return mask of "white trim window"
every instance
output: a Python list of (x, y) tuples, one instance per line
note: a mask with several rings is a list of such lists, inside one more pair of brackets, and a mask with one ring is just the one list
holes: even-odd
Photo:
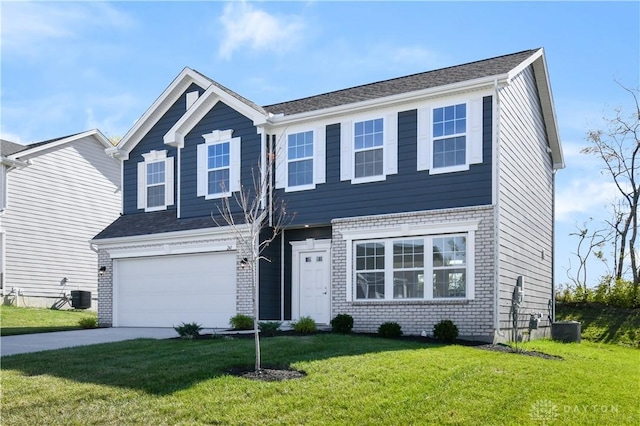
[(287, 187), (291, 188), (296, 187), (309, 187), (313, 186), (313, 168), (314, 139), (313, 131), (307, 131), (305, 132), (290, 134), (287, 137)]
[(354, 184), (386, 180), (386, 175), (397, 174), (398, 163), (397, 156), (397, 112), (390, 112), (388, 115), (357, 117), (352, 121), (341, 122), (341, 181), (349, 180)]
[(362, 240), (353, 242), (353, 278), (355, 301), (371, 300), (444, 300), (473, 299), (474, 290), (473, 281), (474, 270), (473, 263), (473, 231), (467, 233), (393, 238), (381, 240)]
[(483, 145), (482, 136), (483, 102), (482, 98), (455, 98), (448, 101), (430, 105), (425, 108), (418, 109), (418, 130), (417, 163), (417, 170), (429, 170), (430, 174), (447, 173), (468, 170), (471, 164), (479, 164), (483, 162)]
[(174, 157), (167, 157), (167, 150), (157, 151), (153, 150), (148, 153), (142, 154), (144, 161), (138, 163), (138, 195), (137, 208), (143, 209), (147, 212), (165, 210), (169, 206), (174, 204)]
[(212, 133), (203, 135), (205, 143), (197, 146), (197, 195), (210, 199), (221, 198), (229, 196), (240, 189), (240, 137), (232, 138), (233, 129), (223, 131), (213, 131)]
[(312, 129), (306, 128), (291, 128), (288, 133), (276, 135), (279, 141), (276, 150), (276, 188), (280, 189), (284, 188), (286, 192), (301, 191), (315, 189), (316, 185), (326, 182), (326, 131), (324, 125)]

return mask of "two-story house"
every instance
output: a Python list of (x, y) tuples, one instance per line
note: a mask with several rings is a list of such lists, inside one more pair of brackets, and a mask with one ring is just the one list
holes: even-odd
[(99, 324), (106, 326), (172, 326), (181, 322), (198, 322), (207, 327), (226, 327), (232, 315), (252, 312), (251, 283), (235, 234), (212, 219), (225, 199), (252, 185), (257, 166), (276, 156), (272, 198), (282, 200), (295, 215), (264, 254), (270, 260), (259, 263), (259, 319), (287, 321), (309, 316), (324, 324), (341, 312), (354, 317), (354, 330), (374, 332), (383, 321), (398, 321), (406, 334), (431, 333), (434, 324), (445, 318), (455, 321), (463, 337), (491, 341), (504, 339), (511, 326), (512, 299), (516, 282), (525, 283), (521, 313), (542, 313), (541, 331), (547, 324), (553, 297), (553, 228), (554, 172), (564, 165), (543, 49), (536, 49), (261, 107), (192, 69), (185, 68), (125, 136), (112, 152), (123, 160), (123, 215), (94, 238), (105, 273), (99, 280)]
[(4, 303), (27, 307), (47, 307), (70, 308), (72, 292), (80, 290), (87, 299), (79, 306), (96, 308), (98, 279), (98, 254), (89, 244), (89, 239), (119, 216), (121, 204), (120, 179), (120, 161), (106, 154), (104, 150), (114, 145), (98, 130), (92, 130), (25, 145), (0, 140), (0, 277)]

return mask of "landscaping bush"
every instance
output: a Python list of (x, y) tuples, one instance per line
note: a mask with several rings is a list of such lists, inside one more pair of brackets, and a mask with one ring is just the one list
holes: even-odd
[(438, 323), (434, 325), (433, 332), (435, 339), (441, 340), (449, 342), (453, 342), (457, 337), (459, 332), (457, 327), (452, 320), (443, 320)]
[(317, 327), (316, 323), (312, 318), (307, 316), (308, 317), (302, 317), (297, 321), (291, 324), (295, 332), (304, 333), (313, 333), (317, 331)]
[(254, 329), (254, 321), (253, 317), (246, 315), (238, 314), (230, 319), (230, 323), (233, 329), (238, 330), (250, 330)]
[(332, 319), (330, 323), (332, 327), (332, 331), (336, 333), (341, 333), (346, 334), (350, 333), (353, 327), (353, 317), (348, 314), (339, 314)]
[(184, 323), (184, 322), (179, 325), (172, 328), (180, 335), (178, 336), (189, 339), (192, 339), (199, 336), (201, 329), (202, 331), (202, 326), (199, 324), (194, 322), (190, 323)]
[(378, 333), (381, 337), (386, 338), (395, 339), (401, 337), (403, 333), (400, 325), (396, 322), (386, 322), (381, 324), (378, 329)]
[(84, 317), (86, 318), (81, 318), (78, 322), (79, 326), (84, 329), (88, 329), (97, 328), (98, 324), (97, 323), (97, 318), (93, 317)]
[(277, 331), (279, 330), (282, 323), (277, 321), (272, 321), (268, 322), (259, 322), (259, 329), (261, 333), (265, 336), (274, 336)]
[(581, 286), (574, 286), (570, 284), (561, 284), (556, 293), (556, 303), (574, 304), (595, 303), (607, 306), (627, 309), (640, 307), (640, 293), (634, 299), (634, 294), (633, 283), (628, 280), (620, 279), (616, 280), (611, 276), (607, 276), (602, 277), (598, 285), (594, 288), (585, 288)]

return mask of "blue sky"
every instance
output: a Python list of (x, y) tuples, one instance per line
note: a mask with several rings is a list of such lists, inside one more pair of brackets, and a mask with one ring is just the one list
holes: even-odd
[[(108, 136), (122, 136), (185, 66), (192, 67), (258, 104), (264, 105), (386, 79), (540, 47), (545, 49), (567, 168), (556, 174), (556, 282), (567, 282), (565, 272), (577, 241), (567, 235), (591, 216), (597, 221), (608, 218), (606, 207), (615, 192), (598, 170), (600, 166), (594, 159), (579, 153), (588, 129), (602, 128), (602, 117), (620, 106), (629, 108), (632, 100), (614, 81), (630, 87), (640, 87), (640, 2), (185, 2), (5, 2), (0, 2), (1, 25), (1, 56), (0, 133), (3, 139), (25, 144), (98, 128)], [(605, 271), (600, 265), (592, 264), (591, 281)]]

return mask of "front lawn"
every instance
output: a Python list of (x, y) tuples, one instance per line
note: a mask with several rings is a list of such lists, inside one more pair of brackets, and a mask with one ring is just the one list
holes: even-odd
[(284, 382), (253, 381), (228, 374), (231, 369), (253, 365), (253, 343), (251, 339), (171, 340), (160, 341), (140, 340), (12, 356), (2, 358), (2, 425), (168, 424), (229, 424), (394, 425), (417, 424), (538, 425), (636, 424), (640, 414), (637, 401), (638, 383), (638, 350), (619, 346), (589, 343), (567, 344), (545, 341), (526, 344), (524, 348), (561, 356), (565, 360), (553, 360), (455, 345), (445, 346), (361, 336), (319, 334), (306, 337), (286, 336), (262, 339), (263, 365), (287, 365), (307, 373), (307, 377)]
[(625, 309), (605, 306), (593, 303), (581, 304), (571, 304), (564, 303), (556, 305), (556, 320), (572, 320), (581, 322), (581, 338), (595, 342), (610, 343), (615, 343), (640, 348), (640, 309)]
[(0, 307), (0, 335), (4, 336), (20, 334), (25, 334), (80, 329), (79, 322), (82, 318), (90, 317), (94, 318), (98, 315), (92, 311), (68, 310), (59, 310), (39, 308), (24, 308), (4, 305)]

